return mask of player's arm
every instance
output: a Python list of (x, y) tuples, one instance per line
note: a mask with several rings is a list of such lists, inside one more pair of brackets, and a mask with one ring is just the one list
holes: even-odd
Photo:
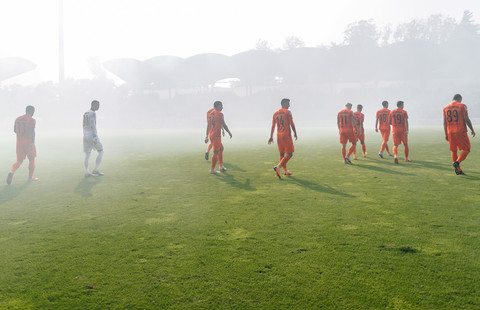
[(359, 133), (358, 129), (356, 123), (356, 122), (353, 116), (352, 119), (352, 123), (355, 130), (355, 133), (358, 137)]
[(337, 126), (340, 133), (340, 117), (338, 114), (337, 119)]
[(297, 134), (295, 125), (293, 121), (293, 119), (291, 119), (291, 125), (290, 125), (293, 132), (294, 132), (294, 137), (296, 141), (297, 139)]
[[(34, 126), (30, 126), (28, 130), (29, 131), (29, 135), (32, 142), (32, 145), (36, 144), (35, 143), (35, 126), (33, 125)], [(34, 122), (33, 124), (35, 124)]]
[(209, 139), (208, 134), (210, 126), (210, 122), (207, 121), (206, 134), (204, 142), (207, 143), (208, 143)]
[(222, 129), (223, 127), (228, 134), (229, 134), (230, 138), (232, 138), (232, 135), (226, 123), (224, 121), (222, 127)]
[(276, 124), (275, 119), (274, 117), (272, 121), (271, 132), (270, 137), (268, 141), (268, 145), (269, 144), (273, 143), (274, 139), (273, 141), (273, 135), (275, 130)]
[(445, 136), (446, 141), (448, 141), (447, 123), (447, 121), (446, 116), (444, 111), (443, 118), (443, 124), (444, 128)]
[(406, 129), (405, 135), (408, 135), (409, 131), (409, 125), (408, 120), (409, 119), (405, 118), (405, 131)]
[(378, 127), (379, 119), (380, 118), (376, 117), (375, 127), (375, 131), (378, 132)]
[(472, 125), (471, 121), (468, 116), (468, 114), (466, 114), (465, 116), (464, 114), (464, 119), (467, 126), (470, 128), (472, 137), (475, 137), (475, 132)]

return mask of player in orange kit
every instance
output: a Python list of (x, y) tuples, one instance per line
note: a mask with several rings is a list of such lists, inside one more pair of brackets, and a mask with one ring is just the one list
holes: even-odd
[[(363, 157), (367, 156), (365, 141), (364, 126), (364, 114), (362, 113), (363, 107), (360, 103), (358, 106), (357, 104), (357, 111), (354, 112), (354, 117), (357, 129), (359, 133), (358, 140), (360, 141), (362, 149)], [(356, 145), (353, 152), (353, 158), (357, 160), (356, 153)]]
[(211, 168), (210, 173), (213, 174), (221, 173), (215, 169), (218, 160), (220, 171), (224, 171), (228, 170), (223, 166), (223, 152), (224, 148), (221, 139), (221, 131), (223, 127), (232, 139), (232, 135), (227, 125), (224, 120), (223, 113), (220, 112), (223, 110), (223, 105), (221, 101), (214, 101), (214, 110), (208, 114), (208, 122), (206, 130), (206, 134), (205, 143), (209, 143), (209, 139), (213, 145), (214, 154), (212, 157)]
[[(350, 102), (345, 105), (346, 108), (340, 111), (337, 116), (337, 125), (339, 130), (340, 138), (340, 142), (342, 146), (341, 150), (343, 159), (345, 164), (352, 164), (349, 157), (353, 152), (355, 148), (358, 137), (358, 130), (356, 124), (354, 120), (354, 114), (352, 110), (351, 111), (352, 105)], [(352, 144), (347, 153), (346, 149), (346, 145), (349, 140)]]
[(378, 110), (376, 114), (376, 118), (375, 129), (376, 132), (380, 131), (382, 138), (382, 143), (379, 154), (380, 157), (383, 158), (383, 151), (386, 150), (389, 156), (393, 156), (392, 155), (389, 150), (388, 143), (391, 128), (390, 127), (389, 116), (391, 111), (388, 108), (388, 101), (383, 101), (382, 104), (383, 108)]
[(281, 100), (281, 108), (274, 113), (272, 122), (271, 133), (268, 143), (269, 144), (273, 143), (273, 134), (275, 130), (275, 127), (277, 127), (277, 143), (280, 155), (280, 163), (273, 168), (278, 178), (281, 178), (280, 171), (281, 166), (284, 170), (284, 175), (291, 175), (292, 173), (288, 170), (286, 165), (287, 163), (293, 155), (294, 151), (294, 147), (292, 138), (291, 134), (291, 130), (293, 130), (295, 140), (297, 140), (297, 135), (296, 130), (291, 111), (288, 110), (290, 106), (290, 99), (285, 98)]
[[(443, 110), (445, 138), (449, 143), (454, 168), (457, 175), (463, 175), (464, 173), (460, 167), (460, 163), (465, 160), (470, 151), (470, 144), (467, 127), (470, 128), (472, 137), (475, 137), (475, 132), (469, 117), (467, 108), (465, 104), (461, 103), (462, 97), (459, 93), (453, 96), (453, 102), (447, 105)], [(457, 155), (457, 150), (463, 150), (458, 157)]]
[(32, 117), (35, 111), (33, 106), (30, 105), (26, 107), (26, 114), (19, 117), (15, 120), (14, 127), (14, 131), (17, 136), (16, 151), (17, 157), (17, 161), (12, 165), (11, 170), (8, 174), (6, 181), (9, 186), (11, 184), (15, 171), (19, 168), (25, 159), (28, 158), (29, 162), (29, 167), (28, 165), (29, 172), (28, 181), (35, 181), (39, 179), (33, 176), (35, 165), (36, 150), (35, 141), (35, 131), (36, 121)]
[[(209, 155), (211, 148), (212, 150), (213, 144), (210, 142), (207, 147), (205, 154), (205, 159), (207, 160), (209, 159)], [(209, 115), (214, 109), (215, 108), (211, 108), (207, 113), (207, 122), (208, 124), (208, 119)], [(225, 136), (225, 132), (222, 126), (222, 136)], [(208, 136), (208, 133), (207, 134)]]
[(389, 120), (392, 126), (393, 144), (394, 163), (398, 164), (398, 147), (402, 142), (404, 146), (405, 159), (406, 163), (411, 161), (408, 157), (409, 153), (408, 140), (408, 130), (409, 132), (408, 115), (404, 108), (404, 101), (397, 101), (397, 109), (391, 110)]

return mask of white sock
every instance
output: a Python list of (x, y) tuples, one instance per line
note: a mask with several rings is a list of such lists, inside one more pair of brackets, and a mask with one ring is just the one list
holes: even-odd
[(85, 166), (85, 173), (89, 173), (89, 161), (91, 153), (89, 152), (90, 153), (85, 153), (84, 168)]
[(102, 150), (100, 153), (99, 151), (95, 162), (95, 170), (98, 170), (100, 164), (102, 160), (103, 154), (104, 153)]

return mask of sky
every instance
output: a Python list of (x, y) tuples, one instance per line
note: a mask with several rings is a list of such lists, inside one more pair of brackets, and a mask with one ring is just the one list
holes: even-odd
[[(288, 36), (295, 36), (303, 40), (306, 46), (318, 46), (342, 42), (345, 29), (351, 23), (363, 20), (371, 20), (380, 27), (408, 22), (416, 18), (427, 18), (433, 14), (440, 14), (460, 20), (465, 10), (473, 12), (475, 21), (480, 24), (480, 0), (337, 0), (333, 1), (315, 0), (244, 0), (240, 1), (220, 0), (64, 0), (65, 74), (67, 78), (91, 78), (90, 63), (100, 63), (117, 58), (132, 58), (143, 60), (162, 55), (172, 55), (184, 58), (202, 53), (216, 53), (231, 55), (254, 48), (259, 40), (268, 41), (272, 48), (281, 48)], [(0, 57), (23, 57), (39, 65), (36, 70), (1, 83), (33, 84), (43, 81), (58, 81), (58, 16), (59, 0), (0, 0)]]

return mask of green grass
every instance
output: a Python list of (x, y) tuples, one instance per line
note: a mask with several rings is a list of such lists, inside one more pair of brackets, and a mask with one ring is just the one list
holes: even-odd
[[(0, 186), (0, 309), (181, 309), (326, 308), (349, 309), (478, 309), (480, 305), (479, 185), (480, 181), (479, 144), (472, 138), (472, 152), (462, 166), (468, 175), (456, 176), (453, 171), (449, 151), (440, 128), (416, 128), (410, 135), (411, 162), (394, 165), (392, 158), (378, 159), (379, 134), (367, 132), (368, 158), (356, 160), (351, 167), (342, 163), (336, 130), (308, 129), (300, 131), (295, 154), (288, 166), (295, 175), (278, 180), (271, 169), (278, 160), (277, 146), (267, 146), (268, 131), (245, 130), (233, 132), (233, 140), (225, 139), (225, 165), (230, 170), (217, 176), (208, 174), (209, 164), (204, 159), (203, 130), (129, 135), (121, 133), (101, 136), (106, 150), (102, 167), (105, 177), (83, 179), (81, 137), (68, 134), (47, 136), (37, 132), (37, 174), (39, 182), (26, 184), (26, 163), (17, 173), (11, 186)], [(14, 159), (14, 144), (4, 139), (0, 143), (0, 173), (5, 176)]]

